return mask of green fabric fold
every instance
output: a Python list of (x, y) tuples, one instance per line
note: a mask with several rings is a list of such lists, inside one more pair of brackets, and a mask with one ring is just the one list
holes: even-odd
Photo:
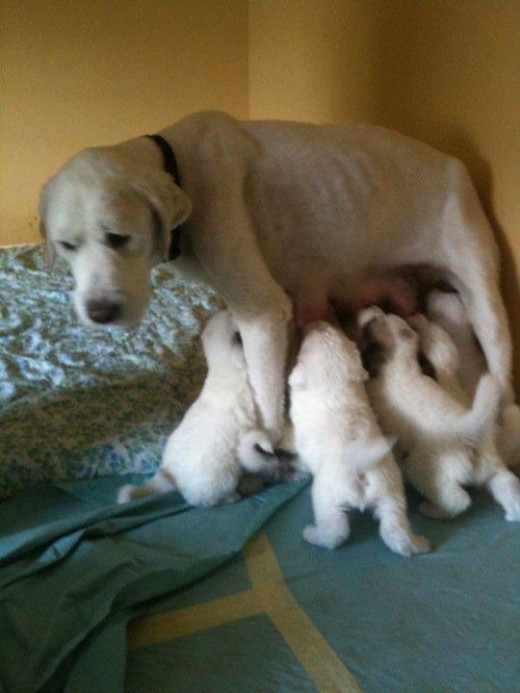
[(137, 477), (65, 483), (34, 488), (0, 505), (0, 677), (2, 693), (27, 693), (64, 691), (123, 691), (125, 656), (125, 631), (128, 620), (140, 613), (147, 602), (169, 594), (208, 574), (233, 557), (270, 517), (304, 486), (305, 482), (276, 486), (236, 503), (209, 509), (195, 509), (185, 504), (178, 494), (172, 493), (120, 506), (114, 503), (118, 487)]

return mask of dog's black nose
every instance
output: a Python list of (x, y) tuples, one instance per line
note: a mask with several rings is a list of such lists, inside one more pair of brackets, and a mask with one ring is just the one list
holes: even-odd
[(87, 302), (86, 308), (88, 317), (94, 322), (102, 324), (113, 322), (121, 315), (121, 304), (116, 302), (98, 299), (99, 300), (92, 300)]

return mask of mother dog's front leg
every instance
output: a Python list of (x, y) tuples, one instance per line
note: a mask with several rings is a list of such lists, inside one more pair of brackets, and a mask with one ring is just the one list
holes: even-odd
[(288, 347), (288, 330), (292, 315), (292, 304), (285, 292), (271, 276), (258, 248), (246, 214), (235, 204), (225, 215), (221, 212), (218, 217), (227, 218), (226, 233), (219, 232), (220, 225), (206, 222), (205, 233), (196, 238), (193, 245), (195, 253), (205, 272), (207, 280), (225, 302), (237, 324), (242, 339), (249, 380), (252, 387), (263, 425), (268, 430), (274, 444), (282, 437), (284, 414), (285, 372)]
[(247, 365), (249, 378), (264, 425), (275, 443), (279, 441), (283, 432), (285, 396), (285, 374), (288, 344), (288, 329), (292, 312), (290, 300), (280, 288), (275, 299), (274, 294), (265, 309), (258, 313), (244, 311), (242, 306), (230, 307), (240, 331)]

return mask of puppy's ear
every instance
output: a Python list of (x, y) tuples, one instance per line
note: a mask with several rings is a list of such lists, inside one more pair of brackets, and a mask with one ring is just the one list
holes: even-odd
[(183, 223), (192, 212), (192, 203), (188, 195), (175, 184), (169, 175), (161, 171), (141, 175), (130, 182), (131, 186), (146, 198), (151, 205), (156, 215), (155, 221), (159, 222), (154, 229), (154, 253), (159, 261), (168, 259), (168, 251), (171, 240), (171, 231)]
[(307, 387), (307, 380), (304, 369), (302, 364), (297, 364), (293, 369), (290, 374), (288, 381), (289, 385), (292, 389), (299, 390), (305, 390)]

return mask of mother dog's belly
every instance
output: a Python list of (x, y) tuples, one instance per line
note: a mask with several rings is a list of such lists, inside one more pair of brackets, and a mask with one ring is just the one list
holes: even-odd
[(336, 189), (323, 187), (311, 194), (308, 188), (289, 191), (282, 186), (277, 189), (255, 191), (253, 224), (258, 247), (273, 277), (288, 291), (300, 285), (319, 262), (326, 270), (328, 279), (339, 286), (352, 277), (358, 276), (375, 267), (383, 269), (420, 263), (437, 261), (441, 235), (442, 205), (425, 206), (409, 204), (406, 195), (394, 194), (384, 198), (376, 191), (354, 191), (350, 198), (348, 187), (341, 196)]

